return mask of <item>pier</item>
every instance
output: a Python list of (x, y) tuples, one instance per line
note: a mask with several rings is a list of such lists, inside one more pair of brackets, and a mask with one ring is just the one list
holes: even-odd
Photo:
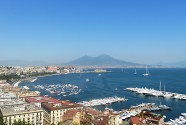
[(143, 103), (135, 106), (131, 106), (129, 109), (123, 110), (118, 112), (119, 115), (120, 113), (120, 118), (124, 120), (131, 117), (135, 116), (139, 114), (143, 111), (145, 110), (152, 111), (166, 110), (170, 110), (171, 108), (165, 105), (157, 105), (154, 103)]
[(177, 117), (175, 120), (170, 119), (170, 121), (166, 122), (166, 125), (185, 125), (186, 123), (186, 113), (181, 113), (181, 117), (180, 115), (178, 119)]
[(105, 105), (110, 104), (116, 102), (120, 102), (129, 100), (124, 98), (118, 97), (114, 96), (116, 97), (109, 97), (101, 99), (94, 99), (90, 101), (86, 101), (80, 102), (77, 104), (81, 104), (81, 105), (90, 107), (93, 106)]
[(134, 92), (138, 94), (143, 94), (148, 96), (152, 96), (161, 97), (170, 98), (182, 100), (186, 100), (186, 94), (182, 94), (169, 92), (157, 90), (151, 89), (145, 88), (147, 87), (143, 88), (139, 88), (135, 87), (137, 88), (127, 88), (125, 89), (133, 92)]

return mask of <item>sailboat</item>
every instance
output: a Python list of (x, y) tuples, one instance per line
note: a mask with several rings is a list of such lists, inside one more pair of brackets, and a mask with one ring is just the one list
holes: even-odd
[(146, 65), (146, 73), (142, 75), (144, 76), (148, 76), (149, 74), (149, 72)]
[(134, 73), (136, 76), (137, 73), (136, 68)]

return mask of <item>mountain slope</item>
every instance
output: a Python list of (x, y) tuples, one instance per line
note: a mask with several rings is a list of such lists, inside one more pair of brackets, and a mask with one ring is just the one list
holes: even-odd
[(96, 57), (84, 56), (73, 61), (66, 63), (66, 65), (72, 65), (87, 66), (130, 66), (141, 65), (139, 64), (138, 64), (130, 62), (119, 60), (112, 57), (108, 55), (104, 54), (105, 55), (101, 55)]

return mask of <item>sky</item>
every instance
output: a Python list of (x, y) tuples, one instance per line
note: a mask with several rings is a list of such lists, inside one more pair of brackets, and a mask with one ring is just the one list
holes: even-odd
[(153, 64), (161, 62), (173, 62), (186, 60), (186, 0), (0, 0), (0, 60), (18, 60), (56, 62), (67, 62), (85, 55), (93, 56), (97, 56), (101, 54), (107, 54), (118, 59), (138, 63), (149, 64)]

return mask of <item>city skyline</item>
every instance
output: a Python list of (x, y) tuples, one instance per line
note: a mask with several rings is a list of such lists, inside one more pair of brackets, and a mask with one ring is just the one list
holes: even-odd
[(107, 54), (117, 59), (144, 64), (151, 64), (171, 62), (177, 62), (186, 60), (185, 54), (186, 38), (185, 34), (186, 24), (186, 18), (184, 15), (186, 11), (186, 2), (182, 0), (178, 1), (173, 0), (139, 1), (112, 1), (108, 0), (98, 1), (99, 0), (91, 1), (59, 1), (11, 1), (0, 1), (0, 14), (1, 18), (0, 23), (0, 56), (0, 60), (15, 60), (38, 61), (42, 61), (52, 63), (63, 63), (71, 61), (85, 55), (94, 56), (94, 57), (103, 54)]

